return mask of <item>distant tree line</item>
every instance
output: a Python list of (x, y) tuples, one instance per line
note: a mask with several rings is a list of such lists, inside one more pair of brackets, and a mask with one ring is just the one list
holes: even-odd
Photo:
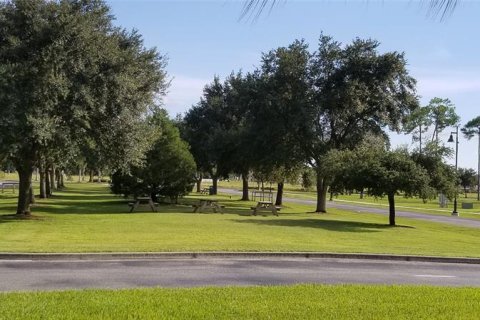
[[(265, 177), (278, 184), (276, 204), (282, 204), (283, 183), (292, 176), (302, 176), (307, 188), (315, 180), (317, 195), (316, 212), (325, 212), (328, 189), (336, 192), (347, 188), (360, 190), (374, 196), (387, 196), (391, 205), (390, 223), (395, 224), (394, 197), (398, 194), (431, 198), (442, 192), (452, 198), (456, 194), (457, 178), (453, 168), (443, 162), (452, 153), (439, 139), (439, 133), (449, 126), (458, 125), (459, 118), (452, 103), (448, 99), (434, 98), (427, 107), (420, 107), (415, 90), (415, 80), (408, 74), (404, 54), (395, 52), (378, 53), (379, 43), (373, 40), (355, 39), (352, 43), (344, 45), (321, 34), (317, 50), (312, 53), (304, 41), (296, 41), (287, 47), (282, 47), (263, 53), (260, 68), (248, 73), (233, 73), (222, 82), (217, 76), (205, 88), (202, 98), (179, 121), (183, 138), (189, 142), (197, 166), (199, 182), (203, 174), (212, 177), (215, 192), (218, 179), (233, 173), (243, 176), (243, 200), (248, 200), (249, 176)], [(399, 132), (413, 133), (420, 146), (411, 153), (404, 149), (390, 150), (386, 128)], [(429, 128), (434, 130), (427, 144), (421, 140)], [(309, 169), (315, 173), (314, 180), (308, 173)]]

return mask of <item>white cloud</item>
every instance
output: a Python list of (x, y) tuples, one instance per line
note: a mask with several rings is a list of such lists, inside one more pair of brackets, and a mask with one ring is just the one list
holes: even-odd
[(198, 102), (203, 92), (204, 86), (212, 80), (210, 79), (197, 78), (181, 75), (175, 75), (171, 81), (171, 83), (164, 101), (165, 108), (169, 111), (170, 115), (173, 116), (178, 113), (182, 113), (186, 111), (194, 104)]

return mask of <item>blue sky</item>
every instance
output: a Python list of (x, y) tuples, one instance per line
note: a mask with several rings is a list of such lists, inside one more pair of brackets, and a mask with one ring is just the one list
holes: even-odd
[[(451, 99), (464, 123), (480, 114), (480, 2), (462, 0), (452, 15), (443, 21), (428, 15), (427, 1), (374, 1), (370, 0), (358, 1), (311, 1), (279, 0), (271, 12), (267, 11), (255, 21), (238, 21), (244, 1), (225, 0), (211, 1), (174, 1), (152, 0), (147, 1), (109, 0), (117, 24), (128, 29), (136, 28), (143, 35), (146, 47), (154, 47), (169, 57), (168, 70), (172, 83), (164, 105), (171, 115), (184, 112), (200, 99), (204, 85), (212, 80), (214, 75), (224, 78), (233, 70), (251, 71), (260, 64), (261, 53), (290, 43), (294, 40), (304, 38), (314, 52), (321, 31), (346, 44), (356, 37), (377, 39), (381, 43), (380, 51), (398, 51), (405, 52), (410, 73), (418, 80), (417, 87), (422, 104), (427, 104), (430, 99), (436, 96)], [(477, 138), (469, 141), (460, 136), (459, 155), (459, 166), (477, 168)], [(391, 134), (393, 145), (410, 144), (410, 136)], [(446, 130), (441, 137), (446, 141), (451, 130)]]

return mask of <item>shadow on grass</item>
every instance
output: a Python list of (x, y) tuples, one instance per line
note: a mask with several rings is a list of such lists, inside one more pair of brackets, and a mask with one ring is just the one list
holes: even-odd
[(361, 232), (368, 233), (379, 232), (383, 230), (399, 227), (414, 228), (406, 226), (392, 226), (385, 224), (350, 221), (324, 220), (314, 219), (281, 219), (275, 218), (267, 220), (263, 219), (233, 220), (239, 223), (248, 223), (262, 225), (285, 227), (294, 227), (313, 228), (339, 232)]

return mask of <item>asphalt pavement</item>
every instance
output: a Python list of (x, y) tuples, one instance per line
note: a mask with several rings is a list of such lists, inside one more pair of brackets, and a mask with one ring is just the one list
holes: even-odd
[(47, 260), (0, 260), (0, 291), (62, 290), (67, 289), (106, 288), (171, 287), (221, 286), (232, 285), (239, 286), (254, 285), (281, 285), (301, 283), (340, 284), (348, 283), (367, 284), (402, 284), (452, 286), (467, 286), (480, 287), (480, 264), (437, 263), (425, 262), (385, 261), (353, 259), (278, 258), (207, 258), (185, 259), (120, 259), (58, 260), (54, 258)]
[[(414, 219), (454, 225), (466, 227), (480, 228), (480, 220), (457, 217), (445, 214), (433, 214), (414, 212), (401, 209), (396, 211), (396, 216)], [(328, 201), (327, 208), (336, 208), (351, 211), (358, 213), (369, 213), (385, 215), (389, 214), (387, 207), (371, 206), (367, 204), (353, 204), (341, 201), (337, 201)], [(299, 199), (287, 197), (282, 197), (285, 202), (304, 204), (315, 206), (316, 202), (315, 200)], [(222, 188), (217, 191), (222, 193), (233, 194), (237, 195), (241, 194), (241, 191), (230, 189)]]

